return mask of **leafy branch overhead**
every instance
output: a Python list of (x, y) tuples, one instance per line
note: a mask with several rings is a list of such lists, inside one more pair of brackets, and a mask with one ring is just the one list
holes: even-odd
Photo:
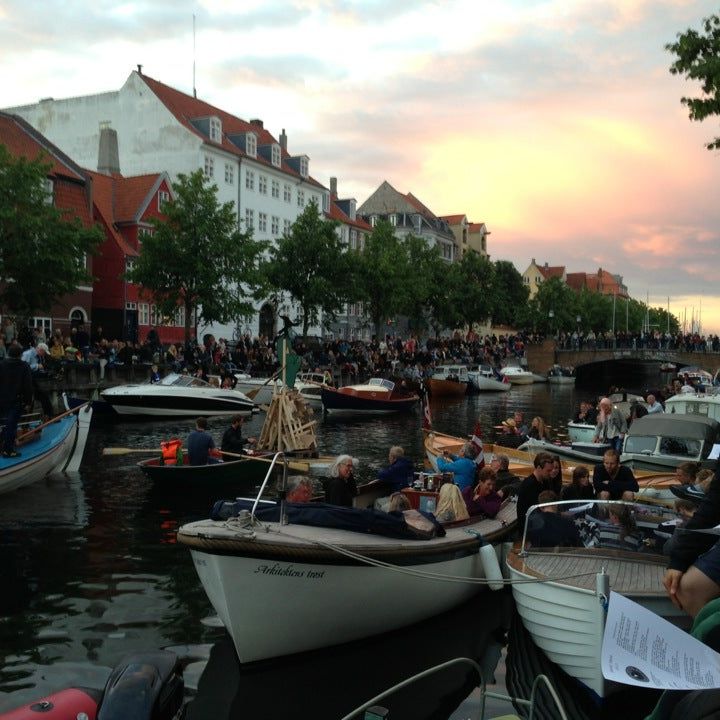
[(219, 204), (216, 185), (210, 185), (201, 169), (189, 175), (181, 174), (173, 185), (173, 198), (162, 207), (166, 220), (153, 220), (154, 233), (143, 236), (139, 259), (126, 277), (152, 292), (154, 301), (163, 315), (174, 316), (180, 306), (185, 308), (185, 339), (189, 341), (193, 310), (197, 311), (198, 323), (235, 322), (254, 313), (252, 295), (260, 290), (262, 282), (259, 266), (267, 243), (253, 240), (252, 231), (242, 232), (232, 203)]
[[(689, 29), (679, 34), (677, 42), (665, 45), (666, 49), (678, 57), (669, 69), (672, 74), (683, 75), (689, 80), (700, 81), (702, 94), (700, 97), (682, 97), (680, 101), (688, 107), (690, 120), (701, 121), (709, 117), (720, 115), (720, 17), (715, 14), (703, 20), (703, 32)], [(720, 149), (720, 136), (705, 146), (709, 149)]]

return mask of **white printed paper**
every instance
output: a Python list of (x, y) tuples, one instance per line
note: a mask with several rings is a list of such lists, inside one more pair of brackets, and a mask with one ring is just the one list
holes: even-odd
[(644, 607), (615, 592), (611, 592), (607, 619), (602, 644), (602, 672), (605, 679), (625, 684), (651, 688), (677, 690), (694, 690), (720, 687), (720, 655), (698, 640)]
[(720, 459), (720, 445), (719, 443), (715, 443), (712, 447), (710, 452), (708, 456), (708, 459)]

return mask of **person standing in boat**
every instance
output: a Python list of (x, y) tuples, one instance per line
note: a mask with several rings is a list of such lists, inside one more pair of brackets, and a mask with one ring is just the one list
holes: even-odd
[(411, 461), (405, 456), (404, 449), (399, 446), (394, 446), (390, 448), (388, 458), (389, 462), (389, 466), (378, 471), (378, 479), (388, 485), (391, 492), (396, 492), (410, 486), (412, 482), (414, 469)]
[(21, 455), (15, 449), (17, 427), (23, 406), (31, 406), (33, 401), (33, 382), (30, 367), (27, 362), (21, 360), (22, 350), (18, 344), (14, 343), (7, 348), (7, 358), (0, 362), (0, 419), (4, 419), (4, 425), (2, 435), (2, 457), (11, 458)]
[(606, 396), (600, 400), (599, 407), (599, 412), (596, 426), (595, 435), (593, 439), (593, 443), (609, 443), (618, 453), (621, 451), (623, 438), (627, 430), (627, 424), (623, 415), (612, 403)]
[(196, 420), (196, 429), (188, 435), (187, 445), (189, 464), (194, 466), (218, 463), (218, 459), (211, 456), (210, 451), (215, 449), (215, 443), (213, 438), (207, 431), (207, 418), (201, 417)]
[(474, 460), (474, 452), (470, 443), (465, 443), (462, 450), (462, 456), (458, 456), (450, 453), (446, 450), (443, 455), (437, 458), (437, 464), (439, 472), (452, 472), (454, 475), (454, 483), (463, 491), (467, 488), (471, 488), (475, 485), (476, 467)]
[(247, 445), (253, 445), (257, 442), (255, 437), (250, 437), (245, 440), (242, 435), (242, 426), (244, 422), (244, 418), (240, 415), (236, 415), (232, 417), (230, 427), (224, 432), (221, 443), (221, 452), (225, 453), (242, 454), (246, 453), (248, 449)]
[(352, 507), (354, 497), (358, 495), (357, 485), (354, 476), (354, 471), (357, 461), (349, 455), (344, 454), (338, 456), (334, 462), (330, 467), (329, 472), (330, 477), (325, 486), (325, 503), (347, 507)]

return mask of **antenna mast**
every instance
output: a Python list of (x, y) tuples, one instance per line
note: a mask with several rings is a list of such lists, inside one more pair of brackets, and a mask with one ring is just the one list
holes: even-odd
[(197, 99), (196, 84), (196, 17), (193, 12), (193, 97)]

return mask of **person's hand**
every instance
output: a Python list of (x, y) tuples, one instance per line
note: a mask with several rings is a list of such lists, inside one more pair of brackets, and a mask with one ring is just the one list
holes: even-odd
[(673, 604), (677, 607), (682, 610), (682, 606), (678, 599), (677, 594), (681, 578), (684, 573), (681, 570), (667, 569), (663, 578), (663, 584)]

